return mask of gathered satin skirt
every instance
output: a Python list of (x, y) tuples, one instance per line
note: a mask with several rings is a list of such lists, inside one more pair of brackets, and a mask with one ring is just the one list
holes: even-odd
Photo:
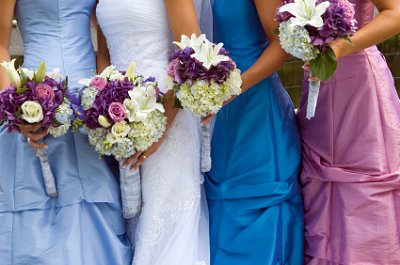
[(6, 265), (126, 265), (130, 264), (131, 256), (130, 245), (124, 237), (124, 226), (121, 216), (120, 210), (107, 203), (90, 203), (82, 200), (82, 202), (60, 208), (52, 208), (44, 210), (29, 210), (18, 212), (6, 212), (0, 213), (0, 265)]
[(303, 205), (301, 197), (299, 181), (300, 151), (300, 138), (297, 128), (292, 104), (278, 77), (274, 75), (241, 95), (218, 113), (212, 140), (212, 169), (204, 178), (210, 214), (211, 265), (303, 265)]
[(330, 80), (321, 86), (316, 115), (312, 120), (306, 120), (307, 83), (304, 84), (304, 92), (298, 114), (299, 127), (301, 131), (303, 153), (302, 187), (305, 209), (305, 229), (307, 264), (314, 265), (337, 265), (341, 264), (386, 265), (400, 264), (400, 102), (395, 89), (392, 76), (383, 57), (375, 46), (341, 59), (335, 74)]

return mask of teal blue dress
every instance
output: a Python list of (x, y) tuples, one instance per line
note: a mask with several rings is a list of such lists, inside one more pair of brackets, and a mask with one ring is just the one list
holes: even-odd
[[(303, 265), (303, 205), (299, 186), (300, 146), (299, 133), (296, 124), (293, 105), (280, 81), (279, 76), (275, 73), (241, 95), (218, 113), (212, 140), (212, 170), (205, 175), (205, 185), (210, 215), (211, 265)], [(240, 69), (244, 72), (253, 65), (269, 44), (262, 27), (253, 1), (245, 0), (214, 0), (214, 42), (223, 42)]]

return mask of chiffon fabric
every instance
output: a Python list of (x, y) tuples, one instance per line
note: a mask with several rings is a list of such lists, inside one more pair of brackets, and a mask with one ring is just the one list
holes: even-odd
[[(303, 155), (303, 168), (301, 177), (303, 185), (302, 193), (304, 198), (305, 212), (306, 263), (312, 265), (349, 265), (360, 264), (389, 265), (400, 264), (400, 103), (394, 85), (393, 79), (383, 56), (374, 46), (341, 59), (335, 74), (330, 80), (322, 84), (315, 117), (310, 120), (306, 120), (307, 79), (306, 75), (298, 116), (302, 139)], [(373, 18), (374, 6), (369, 0), (351, 0), (355, 5), (357, 19), (361, 28)]]
[[(70, 133), (59, 138), (47, 137), (43, 140), (48, 146), (47, 153), (52, 170), (55, 176), (59, 197), (47, 197), (39, 160), (25, 138), (15, 132), (11, 133), (1, 126), (0, 134), (0, 265), (29, 265), (33, 264), (50, 265), (86, 265), (90, 264), (103, 265), (125, 265), (131, 263), (131, 248), (125, 237), (125, 224), (121, 212), (119, 188), (115, 178), (104, 160), (100, 159), (84, 135)], [(75, 93), (78, 87), (77, 81), (95, 73), (95, 56), (90, 38), (90, 19), (96, 0), (75, 1), (71, 0), (16, 0), (16, 16), (23, 39), (25, 51), (24, 58), (24, 67), (35, 69), (41, 61), (46, 62), (48, 69), (60, 68), (62, 74), (69, 76), (69, 88)]]

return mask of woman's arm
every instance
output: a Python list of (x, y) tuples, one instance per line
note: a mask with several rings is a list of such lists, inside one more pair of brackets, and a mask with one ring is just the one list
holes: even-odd
[[(164, 0), (170, 27), (175, 40), (180, 41), (182, 35), (190, 36), (194, 33), (199, 35), (200, 31), (193, 1), (189, 0)], [(174, 119), (179, 109), (174, 107), (174, 103), (175, 99), (173, 91), (168, 91), (164, 97), (164, 102), (165, 114), (167, 118), (167, 122), (166, 131), (161, 139), (150, 147), (149, 149), (142, 153), (138, 153), (125, 161), (124, 166), (129, 166), (133, 160), (137, 158), (137, 162), (131, 166), (131, 169), (136, 169), (143, 163), (145, 159), (155, 152), (161, 145), (169, 129), (172, 125)]]
[(98, 73), (102, 72), (105, 68), (109, 66), (111, 63), (109, 52), (107, 45), (106, 39), (99, 25), (97, 23), (97, 40), (98, 50), (96, 59), (97, 65), (97, 71)]
[[(1, 16), (0, 17), (0, 62), (6, 61), (10, 61), (9, 48), (10, 39), (12, 27), (12, 22), (16, 0), (1, 0), (0, 3)], [(9, 82), (5, 72), (1, 66), (0, 68), (0, 90), (6, 87)]]
[(373, 2), (380, 12), (369, 24), (365, 26), (355, 33), (351, 38), (353, 45), (344, 40), (339, 40), (335, 41), (330, 44), (335, 53), (337, 58), (340, 58), (358, 51), (380, 43), (392, 37), (400, 32), (400, 0), (370, 0)]
[[(173, 36), (176, 41), (180, 41), (182, 35), (190, 36), (194, 33), (199, 35), (200, 31), (193, 1), (183, 0), (165, 0), (165, 4), (167, 12), (169, 22), (170, 26)], [(175, 99), (173, 91), (168, 91), (165, 96), (164, 106), (166, 110), (167, 122), (167, 130), (169, 129), (179, 109), (174, 107), (174, 103)]]
[(274, 20), (276, 12), (282, 1), (280, 0), (254, 0), (261, 23), (268, 39), (270, 43), (256, 62), (246, 71), (242, 75), (243, 84), (242, 85), (242, 91), (244, 92), (266, 78), (271, 75), (281, 67), (286, 60), (290, 58), (288, 54), (281, 48), (278, 35), (273, 32), (278, 26), (278, 23)]

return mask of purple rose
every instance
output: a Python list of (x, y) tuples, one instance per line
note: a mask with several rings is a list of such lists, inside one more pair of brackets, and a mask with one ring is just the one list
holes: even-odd
[(41, 99), (45, 100), (46, 99), (54, 100), (55, 95), (53, 89), (49, 85), (42, 83), (40, 84), (38, 84), (35, 89), (35, 93), (38, 98)]
[(96, 76), (96, 77), (93, 78), (90, 84), (92, 86), (96, 88), (97, 88), (97, 90), (101, 91), (106, 88), (107, 84), (107, 80), (105, 78)]
[(101, 127), (98, 122), (99, 113), (93, 108), (92, 108), (85, 111), (85, 117), (84, 122), (87, 127), (91, 129), (101, 128), (99, 127)]
[(119, 122), (124, 120), (126, 116), (126, 110), (122, 103), (116, 102), (114, 102), (110, 104), (108, 111), (109, 114), (111, 119), (115, 122)]
[(173, 59), (170, 63), (168, 67), (167, 72), (169, 76), (173, 77), (175, 76), (175, 72), (176, 70), (180, 64), (180, 60), (178, 58), (174, 58), (176, 59)]

